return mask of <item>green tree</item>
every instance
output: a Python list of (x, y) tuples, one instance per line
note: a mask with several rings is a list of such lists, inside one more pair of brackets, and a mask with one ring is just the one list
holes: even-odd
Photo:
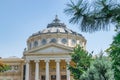
[(90, 62), (92, 59), (92, 58), (91, 54), (90, 54), (82, 48), (80, 46), (76, 46), (78, 47), (75, 47), (73, 53), (71, 53), (72, 60), (74, 64), (75, 65), (71, 65), (67, 66), (70, 68), (68, 68), (71, 72), (72, 73), (75, 80), (79, 80), (81, 75), (82, 75), (84, 71), (88, 71), (87, 70), (90, 66)]
[(70, 23), (76, 24), (80, 25), (80, 30), (86, 32), (93, 32), (101, 30), (109, 30), (111, 22), (112, 24), (113, 22), (115, 26), (116, 24), (117, 29), (120, 25), (120, 4), (119, 0), (73, 0), (73, 1), (71, 0), (71, 2), (67, 4), (67, 8), (64, 11), (66, 14), (71, 16)]
[(0, 63), (0, 72), (2, 72), (6, 71), (10, 69), (10, 66), (7, 65), (1, 62)]
[(113, 41), (109, 48), (108, 47), (107, 51), (113, 62), (113, 66), (114, 72), (115, 80), (120, 80), (120, 32), (118, 32), (116, 36), (115, 36)]
[(115, 80), (114, 77), (114, 71), (112, 69), (112, 63), (108, 57), (102, 56), (104, 55), (100, 53), (100, 56), (98, 56), (93, 60), (95, 61), (91, 62), (90, 68), (85, 72), (84, 73), (81, 77), (80, 80)]
[[(93, 32), (101, 30), (109, 30), (110, 26), (110, 24), (114, 23), (113, 24), (115, 25), (117, 33), (116, 37), (117, 39), (120, 35), (120, 1), (118, 0), (89, 0), (91, 1), (87, 0), (75, 0), (73, 1), (71, 0), (71, 2), (67, 4), (67, 8), (65, 9), (65, 13), (72, 16), (70, 20), (70, 23), (76, 24), (80, 25), (80, 30), (86, 32)], [(112, 43), (110, 48), (108, 50), (109, 56), (111, 57), (111, 61), (113, 61), (113, 62), (112, 66), (113, 65), (115, 80), (119, 80), (120, 78), (120, 70), (119, 65), (118, 63), (120, 62), (119, 58), (120, 54), (120, 50), (119, 46), (120, 46), (119, 42), (120, 38), (115, 40), (115, 37), (113, 42), (114, 43)], [(76, 1), (78, 2), (75, 2)]]

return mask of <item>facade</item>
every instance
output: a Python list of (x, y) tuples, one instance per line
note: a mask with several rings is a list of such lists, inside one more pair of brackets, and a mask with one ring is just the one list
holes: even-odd
[(24, 63), (24, 59), (18, 58), (13, 56), (13, 57), (6, 58), (0, 59), (0, 61), (1, 61), (6, 64), (10, 66), (11, 68), (12, 69), (5, 72), (0, 72), (0, 80), (23, 80), (23, 70), (24, 72), (23, 67)]
[[(21, 63), (18, 67), (20, 75), (21, 74), (20, 78), (15, 78), (13, 79), (12, 75), (8, 74), (8, 75), (10, 75), (8, 80), (72, 80), (72, 77), (69, 70), (67, 68), (67, 64), (72, 64), (70, 65), (74, 64), (72, 63), (70, 54), (75, 46), (77, 45), (81, 45), (85, 50), (86, 41), (84, 37), (81, 34), (77, 33), (70, 29), (68, 29), (64, 23), (61, 23), (57, 16), (56, 16), (52, 23), (48, 24), (46, 29), (43, 30), (33, 34), (28, 38), (27, 43), (27, 47), (24, 51), (23, 53), (23, 57), (24, 58), (20, 59)], [(2, 76), (0, 74), (0, 80), (4, 80), (3, 77), (4, 79), (3, 75), (5, 75), (4, 73), (6, 73), (7, 74), (9, 72), (0, 73), (2, 74)], [(4, 59), (0, 59), (4, 62), (6, 60)], [(10, 64), (7, 62), (6, 62), (6, 63)], [(11, 72), (12, 74), (12, 69)], [(11, 61), (10, 59), (9, 61)]]

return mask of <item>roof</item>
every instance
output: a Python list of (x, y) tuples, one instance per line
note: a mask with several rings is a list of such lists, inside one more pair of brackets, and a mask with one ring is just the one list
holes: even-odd
[(0, 61), (20, 61), (24, 60), (15, 56), (10, 56), (12, 57), (5, 58), (1, 58)]
[(31, 37), (43, 34), (57, 33), (70, 34), (77, 35), (83, 37), (84, 38), (82, 35), (70, 29), (68, 29), (64, 23), (61, 23), (57, 16), (56, 14), (56, 16), (52, 23), (48, 24), (46, 29), (42, 30), (43, 31), (38, 31), (38, 32), (31, 34), (33, 35), (29, 37)]

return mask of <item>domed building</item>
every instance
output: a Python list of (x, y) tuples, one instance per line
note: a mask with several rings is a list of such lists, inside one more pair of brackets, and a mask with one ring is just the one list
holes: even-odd
[[(24, 51), (23, 55), (24, 63), (25, 67), (24, 65), (23, 78), (23, 79), (28, 80), (72, 80), (72, 75), (71, 77), (70, 72), (67, 68), (66, 65), (68, 64), (72, 64), (71, 59), (71, 58), (70, 54), (75, 46), (78, 45), (82, 46), (85, 50), (86, 41), (84, 37), (80, 34), (68, 28), (67, 27), (64, 23), (61, 23), (57, 16), (56, 16), (52, 23), (48, 24), (47, 27), (48, 28), (43, 29), (45, 30), (39, 31), (33, 34), (28, 38), (27, 43), (27, 47)], [(17, 80), (22, 80), (20, 79), (14, 79)]]

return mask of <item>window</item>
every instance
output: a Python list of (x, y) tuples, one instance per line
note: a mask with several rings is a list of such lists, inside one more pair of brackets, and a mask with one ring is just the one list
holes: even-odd
[(63, 80), (66, 80), (66, 75), (61, 75), (61, 79)]
[(46, 39), (43, 39), (42, 42), (43, 45), (47, 43)]
[(45, 76), (43, 74), (41, 77), (42, 80), (45, 80)]
[(55, 79), (56, 77), (57, 76), (53, 75), (52, 74), (51, 79)]
[(38, 45), (38, 41), (35, 41), (34, 43), (34, 47), (37, 47)]
[(32, 43), (29, 43), (29, 47), (31, 50), (32, 46)]
[(12, 70), (12, 65), (10, 65), (10, 69), (8, 70)]
[(58, 41), (54, 38), (52, 38), (50, 42), (51, 43), (56, 43)]
[(51, 80), (56, 80), (56, 75), (51, 75)]
[(75, 45), (76, 44), (76, 40), (74, 39), (72, 39), (72, 45)]
[(63, 44), (66, 44), (67, 43), (67, 39), (63, 38), (62, 41)]
[(14, 70), (18, 70), (18, 65), (16, 65), (15, 67), (14, 65)]

